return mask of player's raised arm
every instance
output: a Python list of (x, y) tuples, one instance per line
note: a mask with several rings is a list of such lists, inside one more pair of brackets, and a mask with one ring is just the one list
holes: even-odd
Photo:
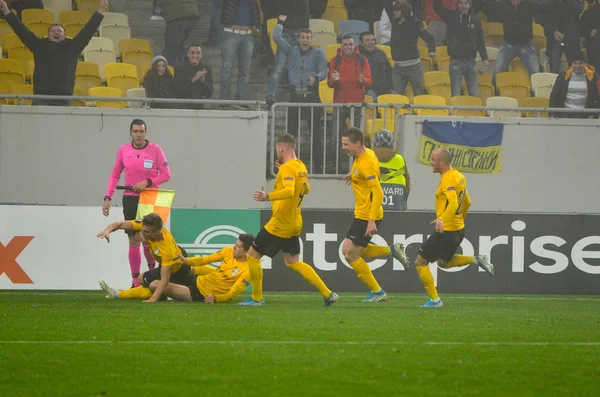
[(132, 221), (118, 221), (110, 224), (101, 232), (97, 234), (97, 237), (101, 239), (106, 239), (110, 243), (109, 236), (112, 232), (119, 230), (135, 230), (134, 226)]

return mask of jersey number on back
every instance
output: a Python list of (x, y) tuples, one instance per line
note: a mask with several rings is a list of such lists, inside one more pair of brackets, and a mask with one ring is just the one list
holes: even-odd
[(301, 187), (299, 195), (299, 201), (297, 205), (297, 208), (300, 208), (302, 204), (303, 199), (306, 193), (307, 187), (306, 183), (305, 181)]
[(459, 216), (460, 215), (462, 211), (462, 207), (464, 200), (466, 192), (466, 189), (465, 189), (461, 191), (458, 196), (458, 207), (456, 213), (455, 211), (455, 216)]

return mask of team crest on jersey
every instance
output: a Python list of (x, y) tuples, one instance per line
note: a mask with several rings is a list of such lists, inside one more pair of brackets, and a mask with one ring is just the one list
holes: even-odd
[(159, 250), (158, 248), (155, 248), (154, 253), (156, 255), (158, 255), (160, 251)]
[(235, 267), (232, 272), (232, 276), (236, 276), (239, 272), (239, 269), (236, 267)]
[(146, 170), (152, 169), (153, 164), (153, 160), (149, 159), (145, 159), (147, 160), (144, 160), (144, 169), (148, 169)]
[(357, 168), (354, 168), (353, 173), (354, 176), (358, 175), (357, 174)]

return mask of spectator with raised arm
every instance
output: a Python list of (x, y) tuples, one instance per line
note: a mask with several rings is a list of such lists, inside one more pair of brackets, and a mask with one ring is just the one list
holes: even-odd
[[(72, 96), (75, 83), (75, 76), (79, 55), (87, 45), (97, 30), (103, 18), (102, 13), (106, 10), (107, 0), (100, 0), (98, 12), (94, 13), (82, 30), (72, 39), (66, 37), (64, 27), (59, 24), (52, 24), (48, 30), (48, 38), (39, 38), (25, 26), (9, 8), (5, 0), (0, 0), (0, 10), (5, 16), (8, 23), (27, 48), (34, 54), (35, 69), (33, 77), (34, 94), (41, 95)], [(34, 99), (32, 105), (65, 106), (70, 105), (70, 100), (66, 99), (53, 100), (43, 99)]]

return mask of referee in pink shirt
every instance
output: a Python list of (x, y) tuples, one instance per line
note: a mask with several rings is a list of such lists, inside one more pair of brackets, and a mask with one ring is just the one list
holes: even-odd
[[(130, 126), (131, 142), (123, 145), (118, 150), (112, 173), (111, 173), (104, 198), (103, 209), (104, 216), (109, 216), (110, 203), (122, 173), (124, 171), (126, 186), (132, 186), (133, 190), (125, 190), (123, 197), (123, 211), (125, 220), (135, 220), (140, 192), (148, 188), (158, 189), (160, 184), (168, 182), (171, 176), (170, 169), (165, 154), (160, 146), (147, 140), (146, 135), (147, 131), (145, 122), (140, 119), (134, 119)], [(133, 231), (125, 231), (129, 237), (129, 260), (133, 286), (139, 286), (138, 277), (140, 272), (141, 262), (140, 246), (142, 242), (141, 233)], [(155, 261), (147, 245), (144, 243), (144, 252), (148, 265), (148, 269), (152, 270), (155, 266)]]

